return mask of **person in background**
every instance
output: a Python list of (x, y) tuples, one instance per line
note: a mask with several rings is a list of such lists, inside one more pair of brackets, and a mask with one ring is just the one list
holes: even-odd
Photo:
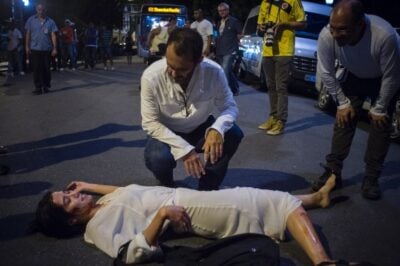
[(132, 64), (133, 47), (134, 43), (133, 38), (133, 32), (132, 34), (130, 30), (126, 35), (125, 38), (125, 53), (127, 58), (127, 62), (129, 65)]
[(211, 49), (211, 45), (213, 34), (213, 26), (211, 22), (204, 18), (204, 14), (202, 8), (198, 7), (200, 8), (195, 9), (194, 12), (194, 16), (195, 20), (190, 26), (191, 29), (196, 29), (202, 37), (203, 41), (203, 54), (206, 58), (210, 55)]
[(13, 76), (18, 73), (21, 75), (25, 75), (22, 62), (23, 56), (23, 37), (21, 31), (17, 28), (15, 20), (11, 20), (10, 25), (7, 36), (8, 38), (7, 50), (8, 66), (8, 75)]
[[(148, 137), (144, 153), (146, 166), (164, 186), (175, 186), (173, 179), (173, 170), (176, 166), (178, 160), (182, 161), (188, 175), (199, 178), (199, 190), (217, 190), (225, 177), (229, 162), (236, 151), (243, 137), (243, 131), (234, 123), (238, 114), (238, 109), (228, 85), (222, 69), (218, 64), (208, 59), (203, 59), (202, 52), (203, 40), (197, 31), (186, 28), (178, 28), (172, 31), (168, 40), (165, 58), (155, 62), (144, 71), (141, 80), (141, 104), (142, 126)], [(204, 153), (204, 162), (200, 157), (200, 153)]]
[[(324, 185), (329, 175), (334, 172), (337, 177), (337, 187), (341, 187), (342, 183), (341, 174), (344, 161), (348, 155), (362, 111), (363, 102), (368, 96), (373, 102), (368, 114), (370, 122), (367, 146), (364, 158), (365, 166), (365, 171), (361, 189), (363, 198), (375, 200), (382, 196), (378, 182), (390, 144), (391, 118), (400, 85), (400, 39), (394, 28), (386, 20), (374, 15), (365, 15), (362, 3), (357, 0), (343, 0), (336, 4), (330, 15), (329, 25), (322, 30), (319, 36), (317, 49), (318, 61), (317, 70), (326, 88), (336, 103), (337, 108), (330, 153), (326, 157), (325, 172), (311, 184), (314, 192)], [(336, 75), (336, 65), (337, 59), (348, 73), (340, 82)]]
[(50, 67), (51, 57), (57, 55), (57, 38), (56, 33), (58, 29), (54, 21), (46, 15), (46, 10), (44, 5), (40, 3), (36, 5), (36, 15), (31, 16), (27, 21), (25, 25), (26, 35), (25, 46), (26, 54), (30, 59), (30, 63), (32, 68), (35, 88), (33, 92), (35, 94), (48, 93), (51, 86), (51, 72)]
[[(7, 175), (9, 171), (9, 167), (5, 165), (0, 164), (0, 175)], [(5, 154), (9, 151), (8, 150), (5, 146), (0, 146), (0, 155)]]
[(84, 36), (85, 42), (85, 69), (88, 69), (89, 65), (92, 70), (95, 68), (96, 60), (96, 55), (98, 44), (98, 31), (95, 26), (93, 22), (90, 22), (88, 27), (85, 32)]
[(258, 127), (265, 130), (268, 135), (278, 135), (283, 133), (288, 116), (288, 92), (290, 65), (294, 55), (295, 39), (295, 30), (299, 29), (303, 29), (307, 26), (305, 14), (301, 0), (289, 0), (285, 1), (276, 0), (262, 1), (260, 7), (258, 19), (258, 30), (264, 37), (262, 54), (263, 56), (262, 63), (262, 67), (267, 84), (270, 103), (270, 109), (269, 118)]
[(229, 4), (223, 2), (218, 5), (218, 12), (221, 19), (217, 26), (219, 34), (216, 40), (216, 60), (223, 68), (231, 90), (234, 96), (239, 95), (239, 85), (237, 80), (233, 72), (234, 61), (237, 55), (239, 48), (239, 41), (242, 36), (242, 27), (240, 21), (236, 18), (229, 15)]
[[(114, 70), (113, 62), (112, 49), (113, 34), (112, 30), (108, 29), (106, 25), (102, 25), (100, 30), (99, 33), (99, 47), (104, 66), (104, 70)], [(107, 61), (111, 62), (109, 67), (108, 68)]]
[(70, 67), (73, 71), (76, 70), (76, 41), (77, 43), (75, 31), (73, 27), (73, 22), (68, 19), (67, 18), (64, 22), (64, 26), (60, 29), (61, 42), (62, 52), (62, 68), (65, 68), (67, 65), (68, 59), (70, 63)]

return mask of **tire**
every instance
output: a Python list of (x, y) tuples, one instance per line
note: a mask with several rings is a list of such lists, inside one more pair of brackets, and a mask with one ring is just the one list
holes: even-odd
[(319, 93), (318, 96), (317, 107), (320, 109), (325, 111), (330, 109), (333, 104), (333, 101), (327, 90), (325, 86), (322, 86), (322, 88)]

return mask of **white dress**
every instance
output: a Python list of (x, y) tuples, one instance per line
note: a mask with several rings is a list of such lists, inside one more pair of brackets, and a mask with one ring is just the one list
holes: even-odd
[[(93, 244), (113, 258), (117, 257), (119, 248), (129, 241), (127, 263), (138, 263), (150, 260), (154, 256), (162, 251), (158, 246), (149, 246), (142, 233), (153, 219), (160, 207), (168, 205), (183, 206), (190, 216), (194, 233), (205, 237), (218, 238), (244, 233), (254, 233), (265, 234), (278, 240), (283, 239), (287, 218), (292, 211), (301, 205), (301, 201), (285, 192), (240, 187), (215, 191), (198, 191), (182, 188), (148, 187), (136, 185), (132, 185), (119, 189), (101, 198), (98, 203), (104, 205), (88, 223), (84, 237), (86, 241)], [(162, 232), (169, 225), (165, 222)]]

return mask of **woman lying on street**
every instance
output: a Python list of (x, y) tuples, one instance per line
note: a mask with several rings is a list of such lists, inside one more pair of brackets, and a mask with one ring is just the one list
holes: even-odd
[[(327, 182), (317, 193), (293, 196), (285, 192), (239, 187), (214, 191), (199, 191), (183, 188), (150, 187), (146, 186), (132, 185), (125, 187), (119, 187), (81, 182), (73, 182), (68, 186), (66, 191), (48, 192), (39, 203), (36, 213), (36, 220), (37, 230), (49, 236), (62, 237), (67, 237), (85, 230), (84, 237), (85, 241), (93, 244), (113, 258), (117, 257), (119, 248), (130, 240), (125, 261), (131, 263), (138, 263), (149, 261), (161, 252), (158, 242), (158, 238), (169, 225), (177, 232), (190, 232), (208, 238), (221, 238), (242, 233), (255, 233), (264, 234), (277, 240), (282, 240), (286, 228), (306, 253), (315, 266), (324, 262), (331, 262), (335, 264), (327, 255), (304, 208), (327, 207), (330, 203), (329, 193), (334, 188), (336, 176), (332, 175)], [(105, 195), (96, 202), (91, 195), (82, 193), (83, 191)], [(329, 265), (332, 263), (324, 263), (321, 265)]]

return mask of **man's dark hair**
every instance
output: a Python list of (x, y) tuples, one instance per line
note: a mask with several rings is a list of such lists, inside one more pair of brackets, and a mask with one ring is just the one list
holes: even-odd
[(364, 7), (361, 1), (357, 0), (341, 0), (335, 5), (334, 9), (346, 7), (350, 8), (353, 22), (356, 23), (360, 21), (360, 20), (364, 18), (365, 12)]
[(203, 42), (202, 38), (199, 33), (195, 30), (187, 28), (177, 28), (171, 32), (167, 43), (167, 47), (173, 44), (175, 53), (180, 57), (184, 57), (185, 59), (190, 60), (194, 62), (200, 60), (202, 54), (203, 46)]
[(69, 222), (72, 217), (72, 215), (66, 212), (63, 208), (58, 206), (54, 204), (52, 197), (52, 192), (48, 191), (43, 197), (38, 204), (36, 211), (36, 216), (31, 229), (33, 231), (41, 232), (48, 236), (59, 238), (67, 238), (77, 234), (82, 233), (84, 229), (84, 225), (71, 225)]

